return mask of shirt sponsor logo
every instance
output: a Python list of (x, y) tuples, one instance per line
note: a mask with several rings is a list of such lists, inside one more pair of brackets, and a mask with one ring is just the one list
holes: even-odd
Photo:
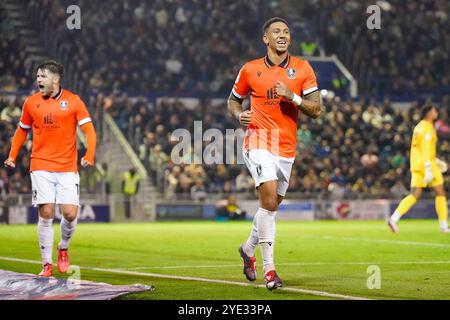
[(279, 104), (279, 99), (281, 98), (277, 95), (276, 91), (276, 87), (274, 86), (266, 91), (266, 99), (267, 99), (264, 103), (264, 105), (266, 105), (270, 106)]
[(52, 130), (60, 128), (60, 125), (57, 118), (54, 114), (50, 113), (44, 117), (44, 121), (43, 128)]

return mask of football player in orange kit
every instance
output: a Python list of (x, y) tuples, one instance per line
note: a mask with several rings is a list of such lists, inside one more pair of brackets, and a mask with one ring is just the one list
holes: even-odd
[(79, 180), (77, 161), (76, 131), (79, 124), (87, 139), (87, 152), (81, 160), (81, 166), (93, 166), (96, 146), (96, 134), (91, 118), (83, 101), (75, 94), (60, 86), (64, 71), (63, 65), (51, 60), (44, 62), (37, 67), (36, 79), (39, 92), (27, 97), (24, 102), (21, 119), (12, 140), (12, 144), (8, 159), (4, 163), (6, 167), (15, 168), (15, 162), (21, 147), (26, 140), (28, 132), (32, 128), (33, 140), (30, 167), (32, 187), (32, 201), (34, 206), (38, 206), (39, 215), (38, 230), (43, 269), (38, 275), (48, 277), (53, 275), (52, 253), (54, 236), (53, 223), (55, 205), (59, 205), (62, 214), (61, 227), (61, 241), (58, 245), (58, 270), (62, 273), (67, 273), (69, 266), (68, 246), (76, 227), (79, 202)]
[[(264, 278), (267, 288), (271, 290), (281, 287), (282, 282), (275, 270), (274, 260), (275, 218), (278, 207), (285, 195), (296, 153), (296, 138), (298, 114), (302, 112), (313, 119), (320, 117), (323, 112), (315, 74), (308, 61), (289, 55), (288, 48), (292, 39), (288, 24), (284, 19), (276, 17), (268, 20), (263, 27), (263, 41), (267, 47), (267, 56), (247, 62), (240, 71), (228, 100), (228, 109), (247, 130), (243, 148), (245, 162), (254, 180), (258, 193), (260, 206), (254, 217), (252, 230), (246, 243), (238, 248), (244, 263), (244, 273), (247, 279), (253, 282), (256, 278), (256, 269), (254, 253), (256, 246), (260, 245), (263, 262)], [(243, 111), (242, 102), (250, 93), (250, 110)]]

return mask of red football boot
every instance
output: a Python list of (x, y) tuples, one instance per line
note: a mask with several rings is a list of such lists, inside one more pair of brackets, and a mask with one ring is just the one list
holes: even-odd
[(58, 260), (57, 267), (59, 272), (62, 273), (67, 273), (67, 272), (69, 268), (69, 262), (68, 249), (59, 249), (58, 247)]
[(53, 274), (53, 265), (50, 263), (46, 263), (43, 267), (42, 271), (38, 274), (38, 276), (43, 277), (51, 277)]
[(243, 260), (244, 264), (243, 272), (247, 279), (247, 280), (251, 281), (255, 281), (256, 279), (256, 261), (255, 257), (251, 257), (247, 255), (243, 249), (243, 245), (242, 244), (239, 248), (239, 252)]
[(270, 270), (272, 271), (268, 271), (265, 276), (265, 282), (267, 289), (269, 289), (271, 291), (278, 288), (282, 287), (282, 281), (278, 276), (275, 270)]

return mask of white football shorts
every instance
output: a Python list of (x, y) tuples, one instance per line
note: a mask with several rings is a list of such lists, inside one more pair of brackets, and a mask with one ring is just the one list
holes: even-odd
[(31, 172), (32, 194), (32, 202), (33, 206), (49, 203), (58, 204), (64, 204), (79, 205), (80, 181), (79, 174), (74, 172), (52, 172), (39, 170)]
[(247, 167), (250, 172), (252, 177), (255, 182), (255, 187), (258, 188), (260, 184), (269, 181), (276, 180), (278, 181), (277, 194), (284, 197), (288, 188), (291, 172), (295, 157), (289, 158), (279, 156), (271, 153), (265, 149), (243, 150), (243, 157)]

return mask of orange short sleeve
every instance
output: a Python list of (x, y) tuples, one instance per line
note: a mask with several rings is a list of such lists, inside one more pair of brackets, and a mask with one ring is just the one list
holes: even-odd
[(301, 89), (301, 91), (303, 95), (304, 96), (318, 90), (318, 86), (316, 77), (313, 69), (308, 61), (304, 61), (304, 64), (301, 71), (304, 76), (304, 80)]
[(247, 74), (247, 64), (245, 64), (241, 69), (239, 72), (232, 90), (232, 94), (238, 98), (243, 99), (247, 96), (250, 91), (250, 87), (248, 83)]

